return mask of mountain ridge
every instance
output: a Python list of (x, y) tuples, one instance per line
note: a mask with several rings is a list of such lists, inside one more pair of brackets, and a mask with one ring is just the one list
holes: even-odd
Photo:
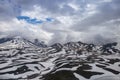
[[(5, 37), (0, 39), (0, 44), (1, 44), (5, 43), (9, 41), (9, 43), (15, 43), (10, 45), (14, 45), (16, 42), (16, 44), (21, 44), (25, 45), (25, 43), (31, 44), (39, 47), (46, 47), (46, 45), (45, 44), (38, 41), (37, 45), (36, 43), (31, 41), (19, 36), (17, 36), (13, 37), (9, 38), (11, 37)], [(19, 46), (20, 45), (18, 45), (18, 46)], [(24, 46), (23, 45), (23, 47), (24, 47)]]
[(79, 41), (77, 42), (69, 42), (64, 44), (56, 43), (50, 46), (43, 47), (37, 46), (33, 43), (28, 40), (24, 39), (20, 37), (15, 37), (14, 39), (10, 40), (7, 41), (0, 44), (0, 79), (3, 80), (17, 80), (21, 79), (22, 80), (26, 79), (33, 80), (82, 80), (95, 80), (100, 78), (101, 76), (104, 80), (106, 79), (110, 80), (109, 77), (105, 78), (103, 77), (109, 75), (115, 77), (115, 80), (120, 80), (116, 78), (119, 78), (120, 76), (120, 69), (119, 71), (120, 63), (120, 50), (116, 48), (117, 44), (116, 42), (110, 43), (105, 44), (100, 46), (97, 45), (84, 43)]

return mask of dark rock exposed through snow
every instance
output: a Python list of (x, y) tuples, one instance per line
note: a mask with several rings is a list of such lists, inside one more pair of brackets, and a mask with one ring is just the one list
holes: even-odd
[(83, 43), (79, 41), (80, 42), (69, 42), (65, 44), (63, 44), (57, 43), (50, 46), (45, 46), (47, 45), (39, 46), (43, 44), (44, 43), (40, 43), (36, 38), (35, 43), (34, 43), (28, 40), (18, 37), (14, 38), (10, 38), (4, 39), (6, 38), (0, 39), (0, 80), (22, 80), (26, 79), (33, 80), (93, 80), (101, 78), (99, 77), (109, 76), (113, 76), (116, 78), (120, 77), (120, 50), (114, 46), (118, 45), (117, 44), (116, 42), (114, 43), (110, 43), (99, 46), (92, 44)]

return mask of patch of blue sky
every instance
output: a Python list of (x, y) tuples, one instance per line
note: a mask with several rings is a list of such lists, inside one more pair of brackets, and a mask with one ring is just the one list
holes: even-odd
[(42, 22), (44, 21), (35, 19), (31, 19), (26, 21), (29, 23), (34, 24), (39, 24), (44, 23)]
[(33, 18), (33, 19), (27, 16), (18, 16), (17, 19), (20, 20), (24, 20), (29, 23), (32, 24), (42, 24), (44, 22), (51, 22), (55, 20), (52, 18), (45, 18), (46, 21), (42, 20), (37, 20), (39, 19)]
[(23, 16), (18, 16), (17, 19), (20, 20), (29, 20), (30, 18), (31, 17)]
[(35, 18), (31, 19), (30, 17), (26, 16), (18, 16), (17, 19), (20, 20), (24, 20), (29, 23), (32, 24), (40, 24), (44, 22), (42, 20), (38, 20)]
[(54, 20), (54, 18), (46, 18), (46, 21), (51, 22), (55, 21)]

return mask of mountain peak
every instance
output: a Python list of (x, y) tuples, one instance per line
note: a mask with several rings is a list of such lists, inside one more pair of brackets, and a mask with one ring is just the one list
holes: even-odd
[(19, 36), (15, 36), (17, 37), (12, 38), (9, 40), (5, 42), (0, 44), (0, 47), (13, 48), (19, 48), (32, 47), (36, 47), (36, 45), (35, 45), (30, 41)]
[(31, 47), (47, 47), (47, 46), (44, 42), (40, 41), (37, 39), (36, 38), (33, 42), (27, 39), (20, 36), (17, 36), (13, 37), (5, 37), (0, 39), (0, 48), (1, 46), (4, 47), (14, 48), (18, 48)]
[(15, 36), (14, 39), (23, 39), (23, 37), (19, 36)]

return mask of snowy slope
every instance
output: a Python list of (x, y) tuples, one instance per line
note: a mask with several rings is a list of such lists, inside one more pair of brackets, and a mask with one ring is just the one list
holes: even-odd
[(15, 37), (9, 41), (5, 42), (1, 44), (0, 43), (0, 48), (19, 48), (32, 47), (36, 47), (33, 43), (25, 39), (18, 36), (16, 37)]
[(110, 43), (99, 46), (93, 45), (95, 44), (90, 44), (79, 42), (69, 42), (65, 44), (56, 43), (51, 46), (42, 48), (37, 46), (33, 43), (28, 40), (24, 39), (20, 37), (15, 37), (15, 38), (6, 42), (0, 44), (0, 80), (29, 80), (27, 79), (32, 80), (120, 80), (120, 53), (119, 49), (115, 49), (116, 43)]

